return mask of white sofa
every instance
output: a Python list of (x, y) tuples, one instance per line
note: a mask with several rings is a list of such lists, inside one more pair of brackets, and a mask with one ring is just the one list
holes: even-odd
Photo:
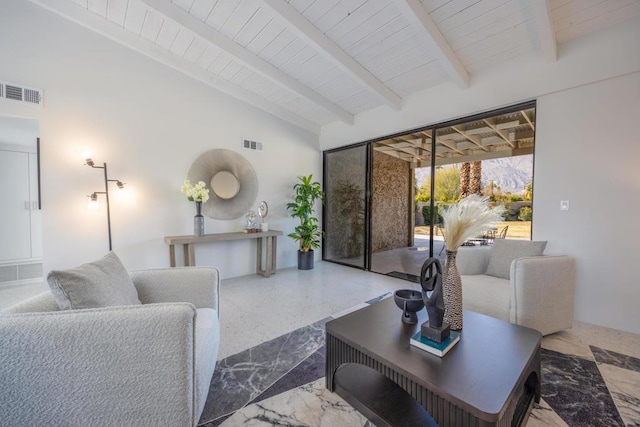
[[(494, 247), (488, 246), (478, 247), (461, 247), (458, 252), (456, 263), (462, 280), (463, 292), (463, 306), (465, 310), (475, 311), (513, 323), (535, 329), (546, 335), (572, 327), (574, 310), (575, 276), (575, 260), (568, 256), (530, 256), (515, 258), (510, 263), (508, 279), (486, 275)], [(504, 244), (496, 240), (496, 245)]]
[(0, 425), (15, 426), (56, 425), (63, 426), (195, 426), (203, 410), (217, 358), (219, 342), (219, 273), (214, 268), (173, 268), (130, 272), (142, 305), (66, 310), (60, 311), (50, 291), (0, 312)]

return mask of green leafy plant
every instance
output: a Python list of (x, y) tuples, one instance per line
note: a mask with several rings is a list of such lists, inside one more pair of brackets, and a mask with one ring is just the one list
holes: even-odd
[(518, 218), (521, 221), (531, 221), (532, 219), (532, 207), (522, 206), (519, 211)]
[(293, 188), (295, 192), (294, 201), (287, 204), (287, 208), (292, 218), (298, 218), (300, 221), (300, 225), (296, 226), (293, 233), (287, 235), (293, 239), (299, 241), (299, 250), (303, 252), (307, 252), (320, 246), (320, 240), (324, 233), (318, 229), (318, 220), (314, 215), (315, 212), (314, 207), (315, 201), (320, 200), (324, 205), (325, 195), (319, 182), (313, 182), (313, 175), (298, 177), (299, 181)]
[[(422, 213), (425, 226), (426, 225), (430, 225), (431, 223), (431, 212), (430, 205), (426, 205), (422, 207)], [(441, 224), (442, 222), (442, 217), (439, 212), (439, 206), (435, 204), (435, 220), (434, 224)]]

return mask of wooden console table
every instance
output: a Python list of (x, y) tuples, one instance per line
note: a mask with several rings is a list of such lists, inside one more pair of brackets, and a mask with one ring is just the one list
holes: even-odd
[[(283, 231), (273, 230), (264, 232), (248, 233), (238, 232), (207, 234), (200, 236), (187, 235), (179, 236), (165, 236), (164, 239), (169, 246), (170, 266), (176, 267), (175, 245), (183, 245), (185, 264), (187, 266), (195, 266), (195, 244), (201, 243), (252, 239), (257, 239), (257, 252), (256, 273), (265, 277), (269, 277), (276, 272), (277, 244), (277, 236), (283, 235)], [(265, 265), (263, 269), (262, 265), (263, 237), (266, 241)]]

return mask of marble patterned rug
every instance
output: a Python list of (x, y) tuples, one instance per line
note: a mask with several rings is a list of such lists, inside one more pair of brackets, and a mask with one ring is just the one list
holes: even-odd
[[(209, 393), (199, 426), (206, 427), (261, 426), (305, 426), (316, 427), (327, 426), (362, 427), (371, 425), (364, 417), (338, 396), (325, 388), (324, 375), (325, 364), (324, 325), (327, 321), (392, 295), (386, 294), (351, 309), (294, 331), (222, 360), (218, 362)], [(589, 345), (588, 353), (568, 354), (542, 348), (542, 401), (535, 405), (527, 423), (528, 427), (555, 426), (640, 426), (640, 359)]]

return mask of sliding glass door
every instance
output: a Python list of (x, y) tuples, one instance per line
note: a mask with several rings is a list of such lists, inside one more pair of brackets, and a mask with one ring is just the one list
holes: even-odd
[(368, 268), (367, 246), (368, 240), (367, 225), (368, 221), (366, 196), (368, 192), (368, 145), (364, 144), (354, 147), (325, 152), (324, 159), (324, 190), (326, 194), (326, 201), (323, 213), (325, 237), (323, 248), (323, 259), (341, 263), (364, 269)]
[(469, 240), (465, 245), (491, 245), (496, 238), (531, 239), (533, 171), (533, 157), (535, 137), (535, 101), (522, 104), (393, 135), (325, 152), (324, 176), (327, 201), (324, 211), (324, 229), (326, 233), (323, 249), (324, 259), (341, 263), (408, 280), (418, 281), (422, 263), (431, 256), (439, 257), (443, 263), (446, 251), (441, 213), (443, 209), (471, 193), (489, 197), (491, 205), (505, 206), (504, 221), (495, 228)]

